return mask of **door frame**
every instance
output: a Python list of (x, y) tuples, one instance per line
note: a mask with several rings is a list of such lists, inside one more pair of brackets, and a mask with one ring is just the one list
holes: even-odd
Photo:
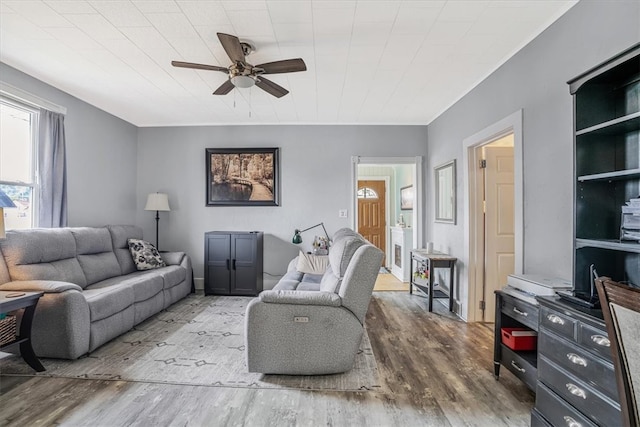
[(351, 200), (351, 209), (353, 213), (351, 220), (351, 228), (355, 230), (357, 225), (358, 212), (357, 205), (357, 197), (358, 165), (382, 165), (411, 164), (415, 166), (414, 171), (414, 206), (413, 221), (412, 225), (414, 246), (419, 248), (423, 247), (423, 229), (424, 225), (423, 208), (423, 156), (407, 157), (373, 157), (351, 156), (351, 188), (350, 192)]
[[(385, 267), (391, 265), (390, 262), (391, 259), (389, 250), (390, 248), (390, 200), (389, 194), (390, 184), (390, 176), (374, 176), (364, 175), (362, 176), (357, 176), (356, 183), (356, 187), (359, 180), (360, 181), (385, 181), (385, 253)], [(357, 211), (354, 211), (354, 216), (355, 222), (354, 231), (358, 231), (355, 227), (357, 227)]]
[(480, 247), (478, 218), (482, 211), (474, 190), (477, 185), (477, 166), (480, 159), (476, 148), (512, 133), (514, 142), (514, 274), (522, 274), (524, 270), (524, 219), (523, 196), (523, 110), (521, 109), (463, 140), (463, 170), (464, 202), (463, 206), (464, 246), (467, 252), (467, 291), (466, 312), (463, 306), (460, 315), (468, 322), (483, 321), (483, 313), (479, 305), (484, 296), (483, 283), (484, 265), (480, 265), (479, 260), (484, 259), (479, 253), (485, 249)]

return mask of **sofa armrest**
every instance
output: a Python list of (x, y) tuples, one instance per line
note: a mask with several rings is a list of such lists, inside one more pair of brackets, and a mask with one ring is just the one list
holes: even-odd
[(332, 292), (310, 291), (276, 290), (270, 290), (261, 292), (259, 296), (261, 301), (267, 303), (286, 304), (309, 305), (341, 307), (342, 303), (340, 296), (337, 294)]
[(186, 255), (185, 252), (161, 252), (160, 254), (162, 259), (164, 260), (167, 265), (179, 265), (181, 264), (183, 259)]
[(81, 287), (75, 284), (67, 282), (44, 280), (25, 280), (23, 281), (13, 281), (0, 285), (0, 290), (5, 291), (26, 291), (33, 292), (56, 293), (60, 293), (71, 290), (82, 291)]

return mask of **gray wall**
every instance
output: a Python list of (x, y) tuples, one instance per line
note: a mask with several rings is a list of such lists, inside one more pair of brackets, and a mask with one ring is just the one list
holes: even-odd
[[(433, 209), (428, 210), (427, 235), (438, 246), (449, 248), (452, 254), (461, 258), (459, 273), (462, 300), (466, 298), (468, 288), (462, 219), (464, 198), (462, 178), (463, 140), (523, 108), (524, 192), (524, 273), (572, 278), (573, 183), (572, 101), (566, 81), (640, 41), (640, 1), (603, 1), (583, 0), (468, 94), (428, 126), (428, 163), (425, 175), (430, 177), (434, 166), (456, 158), (458, 163), (457, 200), (457, 225), (433, 224)], [(430, 179), (427, 195), (434, 194), (434, 184)], [(427, 196), (429, 204), (433, 198)]]
[[(383, 156), (404, 157), (426, 155), (426, 127), (420, 126), (213, 126), (197, 127), (140, 128), (138, 143), (137, 186), (138, 190), (137, 211), (137, 223), (143, 226), (147, 238), (155, 234), (154, 212), (143, 211), (147, 193), (159, 191), (168, 193), (172, 211), (160, 213), (160, 245), (162, 249), (178, 249), (187, 251), (193, 257), (196, 278), (203, 278), (204, 232), (214, 230), (260, 230), (265, 232), (265, 273), (265, 286), (271, 287), (276, 277), (284, 273), (288, 262), (296, 255), (299, 249), (308, 250), (315, 234), (322, 235), (322, 228), (315, 229), (303, 234), (304, 243), (299, 246), (291, 244), (294, 228), (305, 228), (323, 221), (330, 235), (338, 229), (350, 225), (352, 211), (346, 219), (338, 217), (338, 209), (350, 209), (351, 157), (356, 155), (370, 157)], [(281, 206), (277, 207), (205, 207), (205, 147), (280, 147)]]
[(70, 226), (95, 226), (109, 224), (134, 224), (136, 219), (136, 156), (137, 128), (131, 124), (107, 113), (0, 62), (0, 80), (13, 86), (68, 109), (65, 118), (67, 160), (68, 219)]

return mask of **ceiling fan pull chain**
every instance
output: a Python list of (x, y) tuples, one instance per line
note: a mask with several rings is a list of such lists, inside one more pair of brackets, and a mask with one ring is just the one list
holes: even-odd
[(252, 88), (250, 88), (249, 91), (249, 116), (250, 120), (252, 116), (252, 112), (251, 105), (252, 107), (251, 100), (252, 92)]

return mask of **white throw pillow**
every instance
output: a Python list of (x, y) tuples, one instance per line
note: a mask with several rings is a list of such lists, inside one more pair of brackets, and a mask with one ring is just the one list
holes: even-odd
[(128, 246), (137, 270), (149, 270), (166, 266), (166, 264), (153, 244), (143, 240), (137, 239), (128, 239)]
[(300, 251), (296, 268), (297, 271), (308, 274), (314, 274), (321, 275), (325, 273), (329, 265), (329, 257), (326, 255), (320, 255), (306, 254)]

